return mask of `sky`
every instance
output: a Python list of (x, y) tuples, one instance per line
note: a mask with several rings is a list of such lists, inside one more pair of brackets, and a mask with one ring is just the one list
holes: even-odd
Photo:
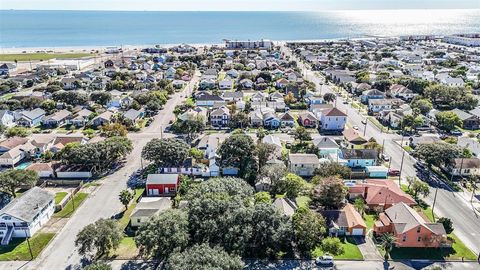
[(383, 9), (480, 9), (480, 0), (0, 0), (0, 9), (55, 10), (131, 10), (140, 11), (144, 10), (149, 11), (163, 10), (168, 11), (215, 11), (219, 10), (236, 11), (309, 11), (336, 10), (360, 10)]

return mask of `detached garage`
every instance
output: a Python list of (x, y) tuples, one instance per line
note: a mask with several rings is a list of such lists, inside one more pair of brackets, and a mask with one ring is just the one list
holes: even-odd
[(178, 187), (179, 181), (179, 174), (148, 174), (146, 184), (147, 196), (175, 196)]

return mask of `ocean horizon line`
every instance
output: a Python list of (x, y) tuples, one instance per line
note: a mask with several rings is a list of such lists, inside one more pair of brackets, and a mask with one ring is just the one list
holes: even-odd
[(0, 11), (62, 11), (85, 12), (176, 12), (180, 13), (185, 12), (199, 12), (197, 13), (208, 12), (235, 13), (239, 12), (244, 13), (255, 13), (259, 12), (264, 13), (294, 12), (320, 13), (323, 12), (337, 12), (360, 11), (399, 11), (397, 12), (406, 11), (410, 11), (414, 10), (423, 11), (465, 11), (467, 10), (476, 11), (480, 10), (480, 8), (457, 8), (453, 9), (449, 8), (413, 8), (391, 9), (330, 9), (311, 11), (313, 10), (141, 10), (105, 9), (38, 9), (4, 9), (0, 8)]

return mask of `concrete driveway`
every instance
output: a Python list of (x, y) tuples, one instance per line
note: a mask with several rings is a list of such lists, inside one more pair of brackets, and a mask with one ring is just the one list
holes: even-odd
[(364, 237), (354, 237), (355, 243), (356, 243), (364, 258), (364, 260), (380, 260), (383, 258), (382, 257), (378, 251), (375, 244), (370, 236), (370, 232)]

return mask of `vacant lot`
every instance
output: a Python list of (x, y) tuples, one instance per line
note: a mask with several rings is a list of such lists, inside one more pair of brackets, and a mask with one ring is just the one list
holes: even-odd
[(47, 53), (26, 53), (24, 54), (0, 54), (0, 61), (34, 61), (47, 60), (57, 58), (55, 59), (60, 59), (79, 58), (89, 56), (93, 54), (85, 53), (71, 53), (59, 54), (51, 53), (53, 54)]

